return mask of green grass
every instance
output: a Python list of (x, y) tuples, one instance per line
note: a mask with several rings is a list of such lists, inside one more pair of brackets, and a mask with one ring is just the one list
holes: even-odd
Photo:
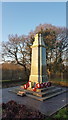
[(0, 82), (5, 83), (17, 82), (23, 82), (27, 80), (0, 80)]
[(65, 79), (61, 80), (61, 78), (53, 78), (55, 79), (50, 79), (50, 81), (57, 81), (62, 82), (60, 81), (67, 82), (68, 80)]
[(66, 107), (60, 110), (59, 111), (55, 116), (54, 114), (54, 118), (59, 119), (61, 119), (68, 120), (68, 107)]
[(2, 80), (0, 84), (2, 83), (2, 88), (6, 88), (10, 87), (19, 86), (27, 83), (27, 80)]
[(60, 110), (55, 114), (50, 117), (48, 117), (45, 119), (43, 120), (68, 120), (68, 107), (64, 107), (66, 108), (63, 108)]
[(10, 82), (12, 80), (0, 80), (0, 82)]
[(14, 82), (16, 81), (14, 80), (0, 80), (0, 84), (2, 82), (3, 83)]
[(56, 79), (52, 79), (48, 80), (55, 84), (58, 85), (64, 86), (68, 87), (68, 80), (64, 80), (66, 79), (62, 80), (58, 78), (54, 78)]

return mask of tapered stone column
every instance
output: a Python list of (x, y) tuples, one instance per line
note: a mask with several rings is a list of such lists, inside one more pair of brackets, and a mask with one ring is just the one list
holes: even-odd
[(32, 83), (31, 88), (33, 84), (34, 85), (37, 83), (42, 83), (47, 81), (46, 72), (46, 51), (45, 44), (44, 43), (42, 34), (36, 34), (35, 36), (35, 40), (32, 46), (31, 45), (32, 51), (32, 55), (31, 68), (31, 72), (30, 76), (29, 81), (31, 81), (31, 85)]

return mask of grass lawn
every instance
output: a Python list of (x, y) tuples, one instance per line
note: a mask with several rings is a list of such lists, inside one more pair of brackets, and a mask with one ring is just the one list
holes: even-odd
[(25, 81), (27, 80), (0, 80), (0, 82), (5, 83), (12, 82), (16, 82)]
[(51, 79), (50, 81), (55, 84), (68, 87), (68, 80), (64, 80), (58, 79), (54, 78), (56, 79)]
[(61, 119), (67, 119), (68, 120), (68, 107), (66, 107), (60, 110), (59, 111), (55, 116), (54, 114), (54, 118)]
[(22, 85), (27, 83), (27, 80), (3, 80), (1, 81), (0, 79), (0, 83), (2, 83), (2, 88), (6, 88), (11, 87)]
[(66, 107), (65, 107), (61, 109), (56, 113), (50, 117), (49, 117), (43, 120), (68, 120), (68, 106)]
[(0, 82), (4, 83), (5, 82), (13, 82), (10, 80), (0, 80)]

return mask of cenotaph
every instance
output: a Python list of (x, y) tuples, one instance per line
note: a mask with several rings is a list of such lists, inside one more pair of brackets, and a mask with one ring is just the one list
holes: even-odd
[(46, 50), (45, 45), (43, 39), (43, 35), (41, 34), (36, 34), (35, 37), (35, 42), (34, 40), (32, 47), (31, 45), (32, 51), (32, 55), (31, 68), (31, 72), (30, 76), (29, 81), (31, 81), (32, 85), (34, 84), (46, 82), (47, 81), (46, 72)]
[(50, 84), (52, 83), (48, 81), (46, 73), (46, 49), (43, 39), (43, 35), (41, 34), (36, 34), (35, 37), (35, 42), (34, 40), (32, 47), (31, 45), (32, 50), (32, 54), (31, 65), (31, 71), (28, 83), (27, 83), (23, 86), (21, 86), (21, 91), (19, 90), (17, 94), (23, 96), (24, 94), (24, 93), (28, 96), (38, 100), (43, 101), (50, 98), (60, 94), (64, 92), (61, 88), (62, 87), (57, 87), (57, 86)]

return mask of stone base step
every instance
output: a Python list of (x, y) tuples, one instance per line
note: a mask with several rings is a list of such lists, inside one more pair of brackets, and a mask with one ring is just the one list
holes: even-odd
[(56, 87), (54, 86), (49, 86), (51, 87), (43, 88), (39, 88), (35, 91), (38, 92), (42, 92), (54, 89)]
[(50, 90), (52, 90), (56, 88), (55, 86), (49, 86), (51, 87), (43, 88), (39, 88), (41, 89), (37, 88), (36, 92), (33, 91), (32, 88), (30, 88), (24, 89), (20, 87), (21, 88), (16, 88), (15, 90), (16, 92), (21, 91), (25, 91), (26, 93), (41, 93), (42, 91), (42, 93), (46, 91), (46, 92)]
[[(43, 101), (52, 97), (56, 96), (65, 92), (67, 91), (63, 89), (62, 89), (59, 87), (55, 86), (51, 86), (51, 87), (39, 89), (39, 91), (35, 92), (31, 90), (25, 89), (27, 90), (25, 90), (21, 88), (14, 89), (9, 91), (15, 93), (18, 95), (22, 96), (23, 95), (17, 93), (20, 93), (24, 92), (26, 96), (30, 97), (37, 100)], [(19, 92), (19, 91), (20, 91), (21, 92)]]
[(51, 89), (47, 90), (49, 91), (39, 92), (34, 92), (33, 95), (41, 97), (44, 97), (54, 93), (59, 92), (63, 89), (60, 88), (55, 88)]
[(19, 91), (22, 92), (26, 92), (24, 93), (29, 94), (39, 96), (44, 96), (46, 92), (47, 95), (49, 90), (49, 92), (50, 92), (55, 89), (57, 88), (54, 86), (50, 86), (50, 87), (38, 89), (37, 90), (35, 93), (32, 89), (33, 88), (24, 89), (20, 87), (12, 90), (14, 93), (18, 93)]
[(37, 88), (36, 92), (32, 91), (32, 89), (23, 90), (27, 93), (25, 94), (27, 94), (39, 97), (45, 97), (51, 95), (49, 94), (53, 94), (61, 91), (62, 89), (58, 87), (52, 86), (50, 87), (38, 89)]
[(45, 96), (47, 97), (41, 97), (29, 94), (26, 94), (27, 96), (40, 101), (44, 101), (50, 98), (54, 97), (63, 93), (67, 91), (66, 90), (62, 90), (62, 91), (55, 93), (54, 93), (51, 95)]
[(25, 89), (21, 89), (19, 90), (24, 90), (25, 92), (32, 93), (39, 93), (51, 90), (57, 87), (53, 86), (49, 86), (51, 87), (43, 88), (37, 88), (36, 92), (33, 91), (32, 88)]

